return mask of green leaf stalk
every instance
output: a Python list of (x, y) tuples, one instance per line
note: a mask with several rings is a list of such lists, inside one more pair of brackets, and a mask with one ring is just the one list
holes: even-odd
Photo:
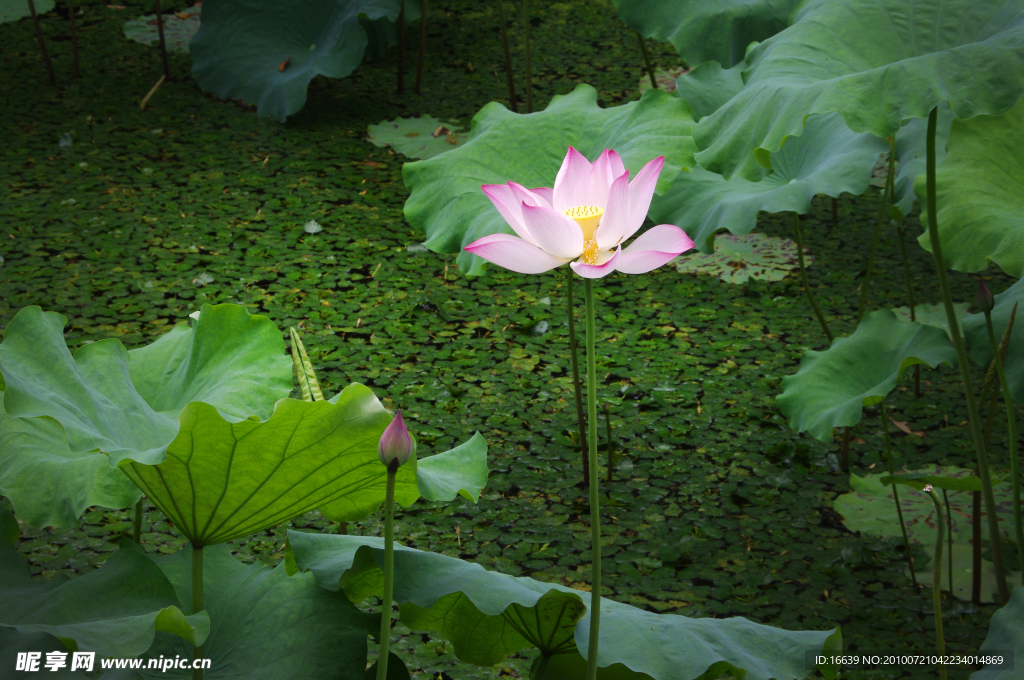
[(591, 477), (588, 460), (588, 449), (583, 412), (581, 384), (579, 372), (578, 349), (575, 328), (574, 303), (574, 275), (571, 268), (566, 268), (567, 274), (567, 314), (569, 333), (571, 363), (578, 429), (580, 440), (584, 485), (589, 486)]
[(881, 232), (893, 193), (893, 188), (895, 169), (895, 137), (889, 137), (890, 146), (887, 177), (881, 200), (878, 219), (862, 284), (859, 302), (857, 319), (858, 324), (863, 317), (868, 290), (873, 270)]
[(589, 438), (590, 500), (592, 547), (592, 567), (589, 641), (587, 659), (587, 680), (596, 680), (599, 643), (599, 630), (601, 606), (601, 542), (599, 505), (600, 501), (597, 453), (596, 358), (595, 344), (596, 336), (594, 302), (592, 288), (592, 280), (585, 279), (587, 363), (587, 389)]
[[(893, 484), (893, 495), (896, 507), (904, 544), (905, 555), (913, 586), (917, 587), (916, 577), (907, 530), (898, 494), (898, 485)], [(880, 416), (882, 423), (885, 441), (889, 474), (895, 476), (894, 458), (888, 426), (888, 415), (883, 401), (879, 405)]]
[(826, 336), (830, 342), (834, 339), (833, 334), (819, 307), (811, 289), (807, 276), (802, 241), (802, 234), (799, 222), (800, 218), (798, 213), (794, 211), (793, 214), (795, 239), (797, 244), (798, 263), (803, 287), (814, 312)]

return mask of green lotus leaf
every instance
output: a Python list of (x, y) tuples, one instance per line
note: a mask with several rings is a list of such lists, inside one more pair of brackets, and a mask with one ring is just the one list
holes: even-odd
[[(71, 672), (69, 662), (65, 667), (52, 671), (45, 668), (46, 654), (52, 652), (68, 653), (68, 649), (61, 640), (50, 634), (41, 632), (23, 633), (13, 628), (0, 627), (0, 667), (6, 669), (6, 677), (17, 680), (26, 680), (40, 677), (41, 672), (45, 672), (48, 679), (61, 680), (77, 680), (84, 675), (80, 672)], [(14, 670), (17, 666), (18, 655), (27, 652), (39, 652), (39, 668), (36, 672)]]
[[(226, 0), (203, 6), (201, 28), (190, 44), (194, 77), (201, 88), (225, 99), (235, 98), (257, 105), (257, 115), (275, 117), (281, 122), (304, 107), (308, 83), (317, 75), (338, 78), (349, 76), (362, 60), (370, 39), (360, 19), (397, 21), (401, 0), (337, 0), (330, 2), (299, 0), (285, 5), (249, 0)], [(409, 2), (408, 22), (417, 17), (413, 11), (419, 4)]]
[(753, 152), (759, 148), (774, 153), (788, 136), (802, 134), (804, 118), (810, 114), (839, 111), (852, 130), (887, 137), (898, 132), (902, 120), (924, 117), (939, 104), (948, 101), (956, 118), (1001, 114), (1012, 108), (1024, 90), (1024, 0), (852, 0), (840, 4), (832, 0), (806, 0), (796, 11), (788, 28), (748, 51), (744, 90), (693, 128), (700, 165), (731, 178), (734, 172), (755, 179), (758, 171)]
[(212, 404), (231, 420), (254, 415), (266, 418), (276, 400), (286, 397), (291, 388), (291, 363), (284, 353), (283, 339), (272, 322), (261, 316), (250, 316), (241, 305), (205, 306), (193, 329), (178, 327), (149, 346), (129, 352), (114, 338), (82, 346), (72, 357), (63, 340), (64, 317), (32, 306), (22, 309), (10, 323), (0, 344), (0, 368), (7, 386), (3, 404), (8, 415), (15, 417), (48, 416), (62, 424), (72, 451), (100, 450), (115, 457), (159, 458), (178, 430), (177, 417), (188, 401), (202, 401)]
[[(781, 280), (798, 266), (796, 244), (792, 240), (752, 233), (745, 236), (724, 235), (716, 239), (714, 253), (708, 254), (700, 253), (683, 255), (675, 260), (677, 270), (682, 273), (704, 273), (716, 275), (727, 283), (741, 284), (751, 279), (773, 281)], [(805, 265), (809, 265), (813, 258), (805, 250)]]
[(873, 165), (888, 145), (883, 140), (868, 134), (856, 134), (848, 129), (838, 114), (810, 117), (803, 136), (790, 139), (766, 164), (773, 171), (758, 182), (735, 176), (730, 180), (697, 166), (688, 172), (680, 172), (665, 194), (654, 197), (650, 211), (651, 219), (658, 223), (670, 223), (682, 227), (702, 252), (713, 252), (715, 233), (725, 229), (736, 235), (746, 235), (755, 228), (758, 212), (809, 211), (812, 198), (818, 193), (836, 197), (845, 192), (859, 195), (868, 189)]
[(639, 101), (605, 109), (597, 107), (597, 91), (589, 85), (579, 85), (571, 94), (553, 97), (545, 111), (523, 115), (512, 113), (496, 101), (484, 106), (473, 118), (468, 142), (433, 159), (403, 165), (403, 179), (411, 194), (404, 207), (407, 220), (427, 235), (426, 246), (437, 253), (459, 253), (457, 261), (462, 271), (476, 277), (484, 272), (484, 260), (461, 249), (467, 244), (492, 233), (513, 233), (481, 189), (482, 185), (514, 181), (529, 187), (551, 187), (569, 145), (593, 161), (606, 147), (617, 151), (633, 177), (652, 158), (664, 155), (666, 160), (658, 181), (658, 191), (666, 189), (680, 169), (692, 165), (691, 112), (684, 102), (656, 89), (646, 92)]
[(643, 36), (672, 43), (686, 63), (695, 64), (711, 60), (730, 65), (736, 64), (743, 59), (747, 47), (751, 42), (764, 40), (789, 26), (789, 19), (800, 0), (728, 0), (716, 2), (703, 2), (699, 0), (612, 0), (619, 15), (624, 22)]
[[(290, 399), (280, 400), (268, 421), (245, 420), (230, 423), (211, 406), (194, 401), (181, 412), (179, 434), (167, 447), (164, 461), (123, 459), (122, 469), (194, 545), (210, 545), (246, 536), (322, 506), (352, 516), (366, 516), (384, 501), (386, 469), (379, 461), (377, 449), (380, 436), (392, 419), (370, 389), (360, 384), (351, 384), (336, 401), (309, 402)], [(396, 500), (407, 506), (418, 498), (414, 460), (399, 468)]]
[[(978, 652), (980, 654), (993, 651), (1002, 652), (1012, 650), (1017, 659), (1024, 658), (1024, 587), (1016, 587), (1013, 592), (1009, 602), (993, 614), (988, 633)], [(1011, 680), (1020, 674), (1018, 670), (1013, 670), (1013, 663), (1010, 669), (989, 665), (971, 675), (969, 680)]]
[[(190, 42), (199, 29), (202, 8), (199, 4), (188, 8), (181, 13), (163, 15), (165, 48), (169, 52), (188, 53)], [(147, 45), (159, 45), (159, 36), (156, 15), (152, 14), (126, 21), (123, 27), (123, 31), (126, 38)]]
[(949, 476), (937, 475), (926, 472), (911, 472), (887, 476), (883, 476), (879, 481), (884, 485), (897, 484), (903, 486), (907, 486), (920, 491), (929, 485), (935, 488), (950, 491), (982, 491), (982, 484), (980, 478), (973, 476)]
[(11, 418), (6, 415), (0, 402), (0, 494), (9, 498), (22, 521), (36, 528), (48, 526), (71, 528), (85, 509), (93, 505), (116, 508), (130, 507), (141, 497), (141, 491), (121, 470), (111, 467), (107, 456), (100, 451), (74, 452), (69, 448), (64, 430), (57, 422), (48, 417), (28, 418)]
[[(1004, 368), (1012, 399), (1019, 403), (1024, 403), (1024, 279), (1020, 279), (1009, 288), (995, 297), (995, 306), (991, 312), (994, 335), (998, 344), (1001, 340), (1015, 305), (1020, 304), (1011, 335)], [(962, 330), (967, 342), (971, 356), (980, 365), (987, 368), (993, 357), (983, 312), (971, 315), (965, 316), (962, 323)]]
[[(386, 680), (411, 680), (411, 676), (406, 666), (404, 661), (393, 652), (389, 651), (388, 656), (388, 664)], [(363, 680), (376, 680), (378, 663), (376, 660), (364, 673)]]
[[(396, 12), (394, 19), (389, 13), (372, 20), (366, 15), (360, 15), (359, 21), (366, 33), (368, 42), (364, 55), (364, 60), (378, 60), (383, 58), (394, 48), (399, 45), (399, 31)], [(405, 0), (405, 22), (407, 29), (410, 23), (422, 17), (422, 0)]]
[[(394, 554), (395, 575), (394, 598), (400, 606), (404, 623), (414, 629), (436, 630), (452, 641), (459, 659), (496, 660), (528, 645), (538, 646), (544, 655), (577, 653), (588, 646), (588, 616), (583, 616), (590, 599), (589, 594), (559, 585), (487, 571), (481, 566), (442, 555), (399, 547)], [(657, 615), (603, 598), (599, 666), (608, 667), (618, 664), (657, 680), (690, 680), (703, 676), (710, 667), (723, 662), (746, 672), (749, 680), (805, 676), (804, 651), (834, 648), (839, 632), (791, 632), (757, 624), (743, 618), (695, 619), (674, 615)], [(301, 533), (289, 530), (287, 563), (291, 571), (311, 571), (321, 586), (331, 590), (342, 589), (356, 603), (379, 588), (384, 555), (383, 542), (380, 538)]]
[[(970, 544), (954, 543), (951, 550), (948, 544), (944, 545), (943, 563), (940, 579), (940, 587), (948, 592), (950, 580), (949, 554), (952, 554), (952, 580), (954, 597), (964, 601), (971, 601), (973, 593), (973, 548)], [(982, 558), (980, 598), (980, 602), (999, 602), (994, 563)], [(934, 571), (930, 560), (914, 560), (916, 580), (919, 584), (930, 590), (934, 580)], [(1022, 580), (1020, 572), (1005, 568), (1006, 580), (1011, 583), (1018, 583)], [(933, 553), (934, 543), (927, 547), (926, 553)], [(909, 579), (909, 568), (904, 567), (904, 572)]]
[[(861, 477), (855, 474), (850, 477), (851, 492), (840, 496), (834, 503), (835, 510), (843, 516), (846, 527), (852, 531), (878, 536), (902, 536), (892, 494), (892, 486), (881, 481), (890, 475), (884, 472)], [(926, 477), (947, 478), (963, 480), (962, 485), (969, 488), (949, 490), (947, 495), (952, 511), (952, 535), (954, 543), (968, 544), (972, 534), (971, 515), (973, 507), (972, 489), (976, 479), (974, 470), (948, 466), (934, 465), (912, 473)], [(936, 527), (934, 520), (934, 505), (930, 497), (918, 489), (901, 486), (899, 493), (909, 538), (927, 547), (935, 545)], [(1000, 521), (1005, 526), (1012, 526), (1012, 486), (1008, 480), (994, 480), (993, 489)]]
[(486, 456), (487, 446), (483, 436), (477, 431), (470, 440), (446, 452), (420, 459), (417, 464), (416, 476), (418, 493), (429, 501), (450, 501), (460, 494), (475, 503), (479, 500), (480, 492), (486, 484), (488, 473)]
[[(936, 174), (937, 225), (944, 258), (948, 268), (968, 272), (984, 271), (992, 261), (1010, 276), (1024, 276), (1024, 223), (1019, 209), (1024, 201), (1024, 167), (1017, 151), (1024, 142), (1024, 103), (999, 116), (981, 116), (968, 120), (953, 121), (944, 159)], [(925, 177), (921, 174), (913, 186), (919, 198), (925, 196)], [(930, 239), (926, 231), (918, 240), (922, 246), (931, 251)]]
[[(308, 574), (289, 577), (283, 564), (274, 569), (261, 564), (246, 565), (237, 560), (225, 544), (203, 548), (204, 608), (211, 622), (209, 635), (204, 642), (204, 657), (211, 659), (211, 668), (203, 673), (206, 679), (287, 680), (322, 680), (327, 677), (342, 680), (362, 680), (366, 665), (368, 635), (379, 631), (380, 615), (361, 613), (340, 593), (326, 591)], [(190, 611), (186, 604), (191, 602), (191, 547), (168, 556), (149, 557), (173, 585), (182, 610)], [(193, 648), (179, 638), (160, 634), (143, 659), (191, 657)], [(191, 670), (143, 670), (140, 674), (143, 678), (184, 680), (192, 677)]]
[[(902, 223), (913, 208), (917, 198), (914, 189), (915, 178), (925, 175), (927, 118), (915, 118), (905, 123), (896, 134), (895, 145), (897, 168), (894, 180), (894, 200), (889, 208), (893, 217)], [(935, 149), (937, 165), (945, 158), (947, 142), (954, 117), (948, 106), (938, 106)]]
[[(914, 320), (922, 324), (942, 329), (952, 341), (948, 319), (943, 303), (924, 303), (915, 305)], [(967, 317), (970, 304), (966, 303), (954, 303), (954, 312), (961, 329), (961, 336), (963, 336), (963, 319)], [(910, 308), (906, 306), (891, 309), (900, 321), (911, 322)]]
[[(452, 150), (464, 143), (468, 135), (459, 131), (462, 127), (451, 123), (446, 124), (431, 116), (423, 116), (416, 118), (399, 118), (368, 127), (368, 140), (377, 146), (389, 146), (397, 152), (409, 158), (420, 159), (427, 159)], [(443, 128), (449, 131), (434, 135)]]
[(674, 84), (674, 94), (686, 101), (693, 111), (694, 119), (698, 121), (714, 112), (740, 91), (743, 86), (742, 72), (749, 67), (745, 60), (728, 69), (724, 69), (716, 60), (700, 64), (687, 73), (678, 77)]
[(149, 649), (158, 633), (162, 632), (181, 637), (189, 644), (202, 644), (210, 629), (210, 617), (205, 613), (186, 616), (179, 607), (174, 588), (161, 571), (139, 550), (120, 550), (113, 554), (101, 568), (64, 582), (38, 582), (31, 579), (25, 562), (12, 546), (0, 546), (0, 627), (10, 627), (22, 633), (44, 633), (72, 641), (78, 651), (93, 651), (103, 657), (136, 657)]
[[(671, 67), (667, 70), (656, 66), (654, 69), (655, 81), (657, 88), (670, 93), (676, 89), (676, 80), (689, 70), (681, 66), (675, 67)], [(639, 82), (639, 93), (642, 95), (647, 89), (654, 89), (651, 84), (649, 72), (642, 72)]]
[(799, 372), (782, 380), (783, 392), (776, 400), (781, 411), (789, 419), (791, 428), (799, 432), (806, 431), (819, 440), (831, 441), (833, 428), (853, 425), (860, 421), (863, 407), (879, 403), (896, 385), (898, 377), (911, 366), (921, 363), (933, 368), (940, 363), (955, 365), (957, 356), (948, 336), (936, 327), (900, 322), (891, 311), (882, 309), (866, 315), (854, 333), (850, 337), (837, 338), (826, 352), (807, 351), (802, 358)]
[[(0, 23), (4, 23), (16, 21), (22, 18), (31, 16), (27, 2), (20, 0), (0, 0)], [(54, 0), (37, 0), (34, 2), (36, 13), (40, 15), (50, 11), (54, 8), (55, 4)]]

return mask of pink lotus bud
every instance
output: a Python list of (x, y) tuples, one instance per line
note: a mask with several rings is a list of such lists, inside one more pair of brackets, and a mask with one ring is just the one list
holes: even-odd
[(976, 306), (983, 312), (991, 312), (995, 304), (993, 295), (986, 285), (983, 280), (979, 280), (976, 298)]
[(393, 464), (397, 467), (403, 465), (409, 458), (415, 447), (406, 427), (399, 409), (394, 418), (382, 434), (379, 442), (378, 451), (380, 461), (389, 468)]

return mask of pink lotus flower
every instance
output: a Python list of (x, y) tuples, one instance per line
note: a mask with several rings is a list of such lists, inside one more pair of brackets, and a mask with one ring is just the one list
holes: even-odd
[(383, 432), (379, 440), (378, 450), (379, 460), (386, 466), (391, 467), (392, 463), (397, 463), (396, 468), (406, 463), (411, 454), (415, 450), (415, 446), (409, 434), (399, 408), (392, 421)]
[(695, 245), (678, 226), (664, 224), (653, 227), (622, 250), (621, 244), (638, 230), (644, 222), (664, 160), (661, 156), (646, 164), (631, 182), (619, 154), (606, 148), (593, 164), (570, 146), (552, 188), (528, 189), (513, 181), (503, 185), (483, 185), (482, 189), (517, 235), (499, 233), (486, 236), (466, 246), (465, 250), (507, 269), (526, 274), (542, 273), (569, 262), (575, 272), (585, 278), (601, 278), (616, 270), (630, 275), (653, 271)]

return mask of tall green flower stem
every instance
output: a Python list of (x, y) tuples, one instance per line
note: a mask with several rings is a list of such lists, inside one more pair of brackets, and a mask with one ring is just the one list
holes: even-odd
[(982, 487), (982, 492), (988, 518), (990, 543), (995, 571), (1000, 604), (1005, 606), (1010, 596), (1002, 556), (1001, 541), (989, 467), (967, 354), (954, 308), (937, 227), (936, 172), (935, 141), (937, 122), (937, 107), (929, 113), (926, 141), (926, 193), (928, 230), (950, 332), (956, 351), (963, 384)]
[(393, 598), (394, 574), (394, 502), (396, 474), (399, 466), (396, 460), (387, 466), (387, 479), (385, 509), (385, 553), (384, 580), (381, 610), (380, 651), (378, 659), (376, 680), (386, 680), (388, 663), (391, 627), (391, 614)]
[(426, 20), (428, 0), (422, 0), (422, 5), (420, 25), (419, 46), (418, 50), (417, 69), (415, 92), (417, 95), (421, 94), (422, 86), (422, 79), (425, 55), (426, 31)]
[(942, 492), (946, 513), (946, 522), (949, 529), (947, 533), (948, 539), (948, 558), (949, 576), (948, 580), (949, 586), (949, 597), (952, 602), (955, 598), (954, 594), (953, 575), (953, 558), (952, 554), (953, 546), (951, 508), (948, 499), (947, 490), (944, 488)]
[(613, 479), (614, 459), (614, 447), (611, 433), (610, 416), (610, 409), (608, 403), (604, 402), (604, 410), (606, 426), (607, 458), (607, 483), (611, 483)]
[(575, 328), (574, 303), (574, 275), (571, 268), (565, 268), (568, 273), (567, 288), (567, 313), (570, 341), (570, 350), (572, 374), (576, 408), (578, 429), (580, 438), (584, 486), (589, 486), (591, 477), (589, 466), (588, 449), (582, 403), (582, 392), (579, 372), (578, 349)]
[(527, 113), (533, 113), (532, 77), (531, 64), (531, 42), (528, 0), (522, 0), (522, 6), (523, 24), (525, 43), (526, 90), (526, 97)]
[(505, 67), (509, 92), (509, 108), (513, 113), (517, 113), (517, 108), (513, 74), (510, 55), (506, 22), (504, 10), (504, 0), (498, 0), (498, 8), (504, 56)]
[(802, 233), (800, 225), (800, 217), (797, 212), (793, 212), (793, 218), (794, 230), (797, 247), (798, 261), (802, 284), (809, 301), (818, 320), (827, 338), (831, 342), (834, 337), (817, 303), (810, 286), (806, 271), (804, 255), (804, 250), (802, 242)]
[[(941, 581), (943, 538), (945, 524), (942, 503), (931, 485), (926, 485), (924, 490), (929, 494), (936, 508), (936, 516), (937, 534), (933, 566), (933, 606), (934, 612), (937, 649), (940, 656), (944, 654), (945, 650), (941, 604)], [(940, 680), (946, 680), (947, 676), (945, 665), (939, 664)]]
[[(203, 596), (203, 546), (192, 545), (191, 572), (191, 601), (192, 615), (204, 611)], [(200, 663), (198, 667), (193, 669), (193, 680), (203, 680), (204, 671)], [(204, 658), (203, 646), (194, 647), (193, 659), (198, 660)]]
[[(917, 587), (916, 575), (913, 564), (910, 545), (898, 492), (898, 485), (893, 483), (892, 490), (904, 543), (905, 554), (912, 581), (913, 587)], [(888, 425), (888, 415), (883, 401), (879, 406), (880, 417), (882, 422), (886, 448), (888, 469), (891, 477), (895, 475), (895, 465)]]
[[(1010, 467), (1012, 484), (1014, 524), (1016, 542), (1019, 552), (1024, 544), (1024, 528), (1022, 528), (1021, 507), (1021, 495), (1018, 465), (1017, 433), (1015, 415), (1015, 408), (1009, 389), (994, 333), (991, 317), (991, 311), (984, 311), (991, 349), (1002, 392), (1008, 422)], [(1024, 585), (1024, 570), (1022, 570), (1022, 585)]]
[(27, 0), (35, 29), (36, 37), (40, 47), (51, 85), (56, 86), (56, 81), (52, 65), (41, 28), (33, 0)]
[(873, 238), (870, 252), (861, 288), (857, 320), (859, 324), (864, 314), (867, 294), (873, 270), (883, 224), (888, 213), (888, 209), (893, 190), (895, 155), (894, 137), (889, 137), (890, 147), (888, 167), (888, 171), (880, 206), (878, 220)]
[(651, 84), (652, 88), (659, 89), (657, 83), (654, 70), (646, 43), (642, 35), (638, 32), (636, 32), (637, 37), (640, 45)]
[(592, 545), (592, 568), (589, 642), (587, 660), (587, 680), (596, 680), (599, 638), (601, 575), (601, 541), (599, 503), (600, 499), (597, 455), (596, 356), (596, 339), (594, 303), (591, 279), (587, 278), (585, 282), (586, 322), (586, 337), (588, 424), (589, 436), (590, 502)]
[(143, 509), (143, 498), (140, 498), (135, 505), (134, 509), (133, 528), (133, 539), (136, 544), (140, 543), (141, 529)]
[[(913, 284), (902, 225), (897, 226), (898, 237), (907, 288), (911, 321), (916, 321), (916, 307), (913, 289)], [(914, 370), (915, 396), (921, 396), (920, 383), (920, 364), (915, 364)]]

